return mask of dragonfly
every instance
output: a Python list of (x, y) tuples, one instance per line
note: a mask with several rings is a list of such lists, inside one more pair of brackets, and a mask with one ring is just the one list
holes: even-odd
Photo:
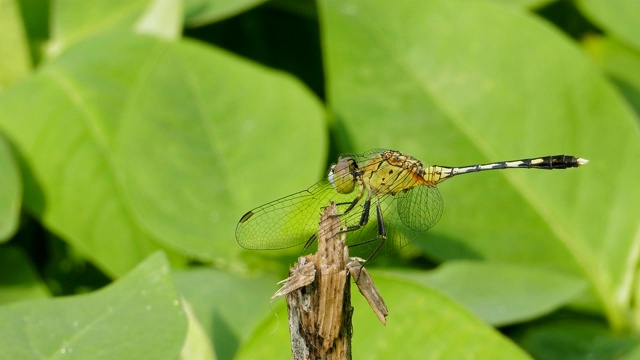
[(342, 154), (335, 165), (331, 166), (326, 178), (305, 190), (270, 202), (249, 211), (241, 217), (236, 228), (236, 240), (244, 248), (254, 250), (269, 250), (282, 249), (304, 244), (305, 250), (316, 240), (320, 215), (332, 200), (336, 203), (343, 231), (348, 233), (346, 243), (349, 247), (350, 254), (364, 259), (365, 263), (400, 250), (438, 222), (443, 213), (443, 201), (436, 185), (455, 176), (484, 171), (506, 169), (563, 169), (574, 168), (586, 164), (588, 160), (568, 155), (555, 155), (457, 167), (434, 165), (426, 166), (418, 159), (395, 150), (375, 149), (359, 154)]

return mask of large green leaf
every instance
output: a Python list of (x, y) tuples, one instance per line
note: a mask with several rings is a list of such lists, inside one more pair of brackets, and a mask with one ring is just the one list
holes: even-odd
[(25, 207), (44, 222), (48, 227), (98, 264), (103, 270), (116, 275), (122, 275), (158, 247), (150, 238), (131, 218), (116, 183), (116, 177), (110, 164), (110, 154), (104, 144), (100, 130), (87, 102), (77, 97), (83, 92), (67, 87), (71, 83), (64, 81), (64, 76), (57, 77), (55, 63), (50, 74), (46, 70), (6, 92), (0, 99), (0, 125), (14, 142), (24, 161)]
[(234, 240), (234, 225), (244, 212), (261, 203), (304, 187), (316, 180), (323, 165), (326, 146), (323, 109), (309, 91), (287, 75), (257, 66), (227, 53), (190, 42), (165, 42), (148, 37), (112, 33), (90, 40), (70, 49), (28, 81), (0, 98), (0, 123), (24, 157), (28, 170), (26, 206), (58, 234), (88, 255), (110, 273), (121, 274), (158, 246), (156, 240), (202, 260), (229, 261), (229, 256), (241, 250)]
[[(465, 310), (454, 301), (432, 290), (395, 276), (382, 274), (374, 276), (374, 281), (389, 309), (386, 327), (382, 325), (354, 286), (352, 290), (352, 303), (355, 310), (353, 317), (353, 358), (368, 359), (459, 359), (464, 358), (485, 359), (529, 359), (527, 355), (502, 335)], [(277, 315), (272, 315), (258, 327), (250, 339), (241, 350), (238, 359), (282, 359), (290, 356), (290, 347), (285, 306), (277, 306)]]
[(183, 344), (187, 328), (187, 322), (170, 276), (170, 269), (165, 256), (159, 253), (152, 256), (129, 274), (111, 286), (91, 294), (48, 300), (29, 301), (0, 307), (0, 346), (3, 350), (0, 354), (0, 359), (36, 359), (72, 356), (81, 359), (176, 359)]
[(22, 185), (18, 168), (12, 152), (5, 138), (0, 133), (0, 185), (0, 214), (0, 243), (6, 241), (13, 235), (17, 228), (20, 217), (20, 211), (22, 196)]
[(538, 268), (526, 266), (488, 262), (451, 261), (430, 272), (400, 271), (394, 272), (395, 276), (411, 279), (435, 288), (457, 300), (468, 309), (488, 323), (495, 326), (503, 326), (534, 319), (549, 313), (565, 305), (583, 293), (586, 287), (586, 282), (578, 277)]
[[(172, 52), (167, 52), (156, 65), (136, 98), (136, 106), (130, 106), (122, 125), (115, 155), (119, 163), (123, 164), (125, 180), (133, 207), (143, 223), (157, 235), (171, 244), (199, 257), (227, 261), (226, 256), (239, 250), (233, 232), (236, 223), (247, 210), (273, 198), (305, 187), (316, 180), (323, 167), (326, 136), (323, 130), (323, 109), (311, 93), (287, 75), (258, 67), (225, 53), (191, 44), (184, 44)], [(295, 165), (290, 164), (291, 157), (281, 157), (281, 153), (294, 154)], [(173, 89), (170, 95), (156, 89)]]
[(613, 327), (624, 327), (630, 300), (633, 272), (637, 265), (640, 236), (640, 189), (636, 184), (640, 174), (640, 135), (634, 115), (591, 62), (551, 26), (521, 11), (476, 1), (350, 1), (325, 0), (321, 4), (330, 103), (337, 127), (352, 149), (359, 151), (375, 147), (397, 148), (428, 162), (444, 165), (462, 165), (557, 153), (569, 153), (592, 160), (585, 168), (552, 172), (514, 170), (461, 177), (440, 186), (445, 203), (444, 219), (432, 230), (435, 236), (446, 240), (425, 243), (425, 247), (458, 247), (481, 258), (556, 268), (587, 277)]
[(636, 49), (636, 51), (640, 51), (640, 39), (638, 35), (640, 32), (640, 2), (636, 0), (616, 0), (612, 1), (592, 0), (580, 0), (576, 2), (580, 7), (584, 14), (592, 21), (604, 29), (608, 34), (625, 42)]

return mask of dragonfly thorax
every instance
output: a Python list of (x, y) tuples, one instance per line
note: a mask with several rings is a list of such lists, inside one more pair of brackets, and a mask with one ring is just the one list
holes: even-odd
[(327, 177), (334, 189), (339, 193), (345, 194), (350, 193), (354, 190), (357, 180), (357, 163), (351, 158), (339, 158), (338, 163), (332, 166)]
[(372, 159), (363, 170), (362, 178), (367, 189), (375, 194), (389, 194), (394, 195), (400, 192), (406, 192), (412, 189), (416, 186), (425, 184), (424, 173), (424, 169), (422, 163), (413, 157), (403, 154), (397, 151), (385, 151), (375, 158)]

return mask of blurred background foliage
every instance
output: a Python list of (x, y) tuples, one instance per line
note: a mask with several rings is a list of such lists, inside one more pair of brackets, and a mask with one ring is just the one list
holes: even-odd
[(364, 301), (354, 292), (354, 358), (447, 358), (632, 359), (640, 356), (638, 259), (640, 252), (640, 131), (640, 3), (636, 0), (431, 0), (373, 1), (357, 0), (102, 0), (92, 1), (0, 0), (0, 334), (1, 359), (71, 356), (82, 358), (274, 359), (290, 357), (284, 302), (268, 300), (301, 250), (250, 252), (239, 248), (233, 234), (238, 218), (252, 207), (306, 188), (323, 178), (337, 154), (381, 147), (401, 150), (427, 163), (453, 166), (564, 153), (590, 159), (588, 166), (560, 172), (509, 171), (469, 175), (441, 185), (445, 211), (439, 224), (398, 253), (370, 264), (373, 276), (391, 311), (386, 328), (379, 323)]

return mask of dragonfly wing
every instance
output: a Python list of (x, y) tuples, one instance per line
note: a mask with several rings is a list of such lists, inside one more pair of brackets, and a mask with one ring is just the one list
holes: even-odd
[(236, 228), (236, 238), (240, 246), (253, 250), (270, 250), (287, 248), (307, 242), (317, 231), (321, 213), (331, 200), (338, 202), (343, 201), (348, 197), (353, 199), (354, 195), (347, 195), (336, 192), (328, 181), (322, 181), (308, 189), (268, 203), (250, 211), (242, 217)]
[(417, 186), (406, 192), (401, 192), (396, 195), (397, 199), (397, 211), (403, 224), (413, 230), (423, 232), (434, 226), (441, 218), (443, 207), (443, 201), (439, 192), (435, 186), (422, 185)]

